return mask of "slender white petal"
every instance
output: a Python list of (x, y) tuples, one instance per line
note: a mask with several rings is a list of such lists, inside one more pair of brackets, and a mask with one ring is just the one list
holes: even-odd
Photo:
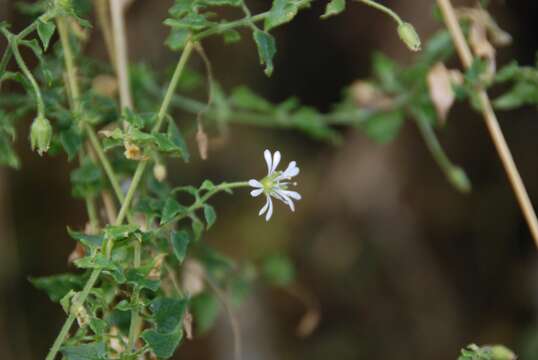
[(252, 190), (250, 193), (252, 197), (256, 197), (260, 195), (263, 191), (263, 189), (261, 188), (257, 188), (259, 189)]
[(272, 158), (271, 153), (270, 151), (266, 149), (264, 152), (264, 156), (268, 170), (268, 175), (272, 174), (271, 173), (272, 167)]
[(279, 192), (279, 195), (283, 198), (283, 202), (289, 206), (292, 212), (293, 211), (294, 213), (295, 209), (294, 204), (292, 200), (282, 191), (283, 192)]
[(297, 192), (288, 190), (282, 190), (282, 194), (283, 193), (287, 196), (291, 198), (296, 200), (300, 200), (302, 199), (301, 195)]
[(257, 188), (263, 188), (263, 186), (258, 180), (252, 179), (251, 180), (250, 179), (248, 183), (249, 185), (249, 186)]
[(289, 179), (298, 175), (300, 170), (296, 165), (296, 163), (295, 161), (291, 161), (285, 171), (276, 178), (276, 180), (287, 179)]
[(268, 196), (267, 200), (268, 198), (269, 207), (265, 217), (266, 221), (269, 221), (273, 213), (273, 203), (270, 197)]
[(270, 203), (271, 203), (271, 201), (270, 197), (266, 195), (266, 202), (264, 206), (260, 209), (259, 214), (260, 216), (266, 212), (268, 208)]
[(276, 151), (273, 155), (272, 163), (272, 167), (271, 168), (270, 173), (274, 173), (276, 169), (279, 164), (281, 159), (281, 155), (280, 151)]

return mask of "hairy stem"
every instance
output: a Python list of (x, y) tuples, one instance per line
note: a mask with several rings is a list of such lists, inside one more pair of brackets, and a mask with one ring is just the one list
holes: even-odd
[[(538, 248), (538, 222), (536, 214), (524, 184), (503, 134), (489, 98), (485, 90), (479, 88), (478, 93), (478, 97), (482, 112), (484, 118), (489, 132), (509, 179), (536, 245)], [(460, 58), (466, 68), (472, 66), (473, 56), (464, 36), (453, 7), (450, 0), (437, 0), (447, 27), (451, 35)]]

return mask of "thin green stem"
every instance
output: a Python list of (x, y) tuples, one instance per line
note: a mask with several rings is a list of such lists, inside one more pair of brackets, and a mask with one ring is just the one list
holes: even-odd
[(45, 117), (45, 106), (41, 92), (36, 80), (28, 68), (21, 55), (18, 49), (18, 45), (17, 41), (13, 38), (11, 42), (11, 46), (12, 52), (19, 67), (23, 73), (29, 81), (34, 90), (36, 98), (38, 116)]
[(163, 121), (166, 116), (170, 103), (174, 95), (175, 90), (178, 82), (188, 60), (192, 52), (193, 48), (193, 41), (188, 41), (182, 53), (164, 97), (164, 98), (158, 113), (156, 123), (151, 131), (156, 132), (160, 130)]
[[(45, 360), (54, 360), (60, 349), (64, 341), (68, 334), (69, 330), (73, 323), (76, 317), (71, 311), (63, 326), (61, 330), (51, 348)], [(101, 271), (100, 269), (94, 269), (91, 274), (85, 286), (78, 299), (79, 304), (84, 304), (85, 301), (100, 275)]]
[(370, 0), (356, 0), (363, 3), (365, 3), (364, 4), (381, 11), (393, 18), (397, 23), (399, 25), (403, 23), (403, 21), (394, 11), (387, 7), (374, 1)]
[[(192, 41), (196, 42), (212, 35), (220, 34), (226, 31), (241, 27), (250, 27), (253, 23), (261, 21), (266, 19), (270, 15), (271, 11), (267, 11), (253, 16), (247, 16), (243, 18), (238, 20), (220, 24), (197, 34), (192, 37)], [(304, 6), (309, 4), (312, 0), (303, 0), (298, 2), (297, 6), (300, 8)]]
[[(139, 325), (140, 319), (139, 311), (137, 308), (131, 310), (131, 318), (129, 331), (128, 338), (128, 346), (127, 348), (130, 353), (136, 351), (135, 341), (138, 334)], [(139, 241), (135, 241), (134, 248), (134, 267), (139, 268), (141, 264), (141, 245)], [(138, 302), (139, 297), (140, 293), (140, 288), (136, 287), (133, 293), (132, 300), (134, 303)]]
[[(57, 21), (60, 38), (64, 52), (64, 58), (67, 71), (67, 75), (69, 87), (72, 96), (74, 109), (72, 110), (76, 113), (80, 113), (82, 111), (79, 96), (80, 92), (78, 82), (76, 76), (76, 68), (69, 40), (69, 34), (65, 20), (63, 17), (58, 17)], [(117, 177), (107, 157), (106, 156), (94, 130), (91, 125), (84, 121), (83, 122), (84, 130), (87, 134), (101, 164), (110, 182), (116, 196), (121, 203), (124, 201), (124, 196)]]
[(88, 197), (85, 199), (87, 211), (91, 227), (92, 227), (92, 231), (96, 231), (99, 227), (99, 223), (95, 204), (95, 199), (91, 197)]

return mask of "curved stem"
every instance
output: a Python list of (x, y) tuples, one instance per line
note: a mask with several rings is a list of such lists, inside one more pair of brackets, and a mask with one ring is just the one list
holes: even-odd
[(393, 18), (398, 25), (402, 24), (403, 22), (401, 19), (394, 11), (387, 7), (374, 1), (370, 0), (356, 0), (363, 3), (365, 3), (364, 4), (381, 11)]
[(45, 107), (42, 95), (36, 80), (28, 68), (21, 55), (18, 49), (17, 41), (13, 38), (11, 42), (11, 48), (16, 61), (19, 67), (31, 84), (34, 90), (36, 98), (38, 116), (45, 117)]

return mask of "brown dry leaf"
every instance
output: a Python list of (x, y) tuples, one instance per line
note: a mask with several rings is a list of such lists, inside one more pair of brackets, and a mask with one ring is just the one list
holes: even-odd
[(208, 156), (208, 139), (207, 135), (204, 130), (202, 125), (200, 121), (198, 124), (198, 128), (196, 136), (196, 141), (198, 145), (198, 148), (200, 156), (203, 160), (206, 160)]
[(488, 67), (486, 75), (489, 80), (494, 76), (496, 69), (496, 62), (495, 57), (496, 53), (495, 49), (491, 44), (487, 38), (487, 34), (486, 29), (482, 23), (478, 22), (472, 22), (469, 32), (469, 43), (475, 56), (485, 60), (488, 62)]
[(188, 310), (186, 310), (186, 311), (183, 318), (183, 327), (185, 334), (185, 335), (188, 340), (192, 340), (193, 338), (193, 318), (192, 313)]
[(147, 277), (151, 280), (160, 280), (161, 276), (162, 265), (165, 257), (166, 257), (166, 254), (162, 253), (154, 257), (154, 264)]
[(446, 121), (447, 116), (455, 100), (455, 95), (452, 87), (451, 78), (451, 74), (443, 63), (439, 62), (431, 68), (427, 76), (427, 80), (430, 97), (435, 107), (439, 121), (443, 126)]
[(374, 85), (371, 82), (359, 80), (353, 83), (350, 88), (350, 94), (353, 100), (356, 104), (359, 107), (371, 109), (387, 109), (391, 107), (393, 103), (393, 100), (387, 96)]
[(194, 296), (202, 292), (205, 288), (205, 271), (202, 265), (196, 260), (189, 259), (185, 261), (182, 274), (182, 287), (187, 294)]
[(125, 348), (122, 343), (118, 337), (119, 333), (119, 330), (117, 326), (112, 326), (110, 330), (110, 341), (109, 345), (111, 349), (115, 352), (119, 354), (124, 352)]
[(83, 246), (79, 243), (77, 242), (74, 249), (69, 256), (67, 262), (68, 264), (72, 264), (75, 261), (85, 256), (85, 250)]
[(98, 94), (105, 97), (110, 97), (112, 98), (116, 96), (118, 89), (118, 85), (117, 80), (115, 77), (108, 75), (98, 75), (93, 79), (92, 84), (92, 89)]

